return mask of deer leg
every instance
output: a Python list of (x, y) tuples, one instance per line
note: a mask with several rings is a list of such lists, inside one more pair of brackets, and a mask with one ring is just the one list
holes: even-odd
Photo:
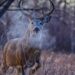
[(33, 74), (40, 68), (40, 64), (35, 63), (35, 64), (31, 69), (32, 74)]
[(17, 67), (17, 75), (25, 75), (24, 70), (25, 69), (21, 66), (22, 67)]
[(40, 58), (37, 58), (35, 64), (32, 68), (32, 73), (34, 73), (41, 67)]
[(3, 73), (7, 73), (6, 72), (8, 69), (9, 68), (6, 63), (6, 58), (4, 54), (3, 60), (3, 64), (2, 62), (1, 68)]
[(41, 66), (40, 60), (36, 60), (36, 63), (39, 65), (36, 66), (36, 70), (38, 70)]
[(30, 75), (32, 75), (42, 66), (40, 64), (36, 63), (35, 64), (31, 69), (30, 71)]
[(24, 68), (23, 66), (21, 67), (22, 71), (22, 75), (25, 75)]
[(21, 67), (17, 67), (17, 75), (22, 75), (21, 72)]
[(3, 64), (2, 63), (1, 70), (2, 68), (2, 73), (5, 74), (6, 74), (6, 70), (7, 71), (9, 67), (7, 65)]

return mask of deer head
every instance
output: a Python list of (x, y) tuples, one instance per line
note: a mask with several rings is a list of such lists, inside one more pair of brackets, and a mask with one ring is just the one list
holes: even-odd
[[(36, 4), (35, 5), (34, 7), (27, 8), (29, 7), (25, 8), (23, 2), (20, 1), (24, 1), (25, 0), (20, 0), (19, 4), (19, 7), (25, 10), (21, 12), (23, 13), (23, 14), (29, 18), (30, 25), (28, 26), (31, 32), (34, 31), (36, 34), (39, 30), (40, 31), (44, 24), (49, 22), (51, 18), (51, 15), (54, 10), (54, 5), (52, 1), (50, 0), (46, 0), (49, 2), (47, 2), (49, 6), (47, 7), (41, 4), (42, 6), (43, 7), (39, 7), (35, 1), (35, 0), (32, 1)], [(45, 4), (44, 2), (43, 4)], [(45, 13), (46, 11), (47, 13)], [(28, 0), (28, 1), (29, 1), (30, 0)], [(45, 0), (45, 2), (46, 2), (46, 1)], [(21, 2), (21, 5), (20, 3)], [(22, 6), (22, 4), (23, 4), (23, 5)], [(48, 11), (49, 12), (47, 12), (47, 11)], [(28, 13), (29, 13), (29, 14), (28, 15)], [(40, 14), (40, 15), (39, 16), (39, 14)]]

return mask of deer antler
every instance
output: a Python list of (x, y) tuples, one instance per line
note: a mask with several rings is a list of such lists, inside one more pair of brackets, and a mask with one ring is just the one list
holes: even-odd
[[(32, 11), (34, 12), (35, 10), (37, 12), (42, 11), (43, 17), (40, 17), (35, 19), (42, 19), (40, 20), (44, 19), (44, 17), (49, 16), (51, 15), (54, 10), (54, 5), (52, 1), (50, 0), (49, 1), (50, 3), (52, 8), (50, 12), (46, 14), (43, 13), (43, 11), (47, 10), (45, 11), (50, 10), (46, 7), (36, 8), (23, 8), (22, 5), (19, 4), (19, 6), (21, 8), (22, 6), (23, 10), (22, 13), (30, 18), (32, 17), (33, 18), (32, 16), (27, 13), (24, 13), (24, 11), (29, 11), (27, 12)], [(22, 1), (18, 2), (20, 3)]]

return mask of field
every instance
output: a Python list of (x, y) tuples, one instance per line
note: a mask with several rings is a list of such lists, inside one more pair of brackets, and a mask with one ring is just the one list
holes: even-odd
[[(75, 54), (70, 53), (72, 54), (62, 53), (61, 52), (57, 53), (47, 51), (43, 51), (41, 57), (41, 68), (33, 75), (75, 75)], [(16, 70), (13, 70), (12, 72), (12, 68), (9, 68), (6, 74), (7, 75), (16, 75)], [(1, 67), (2, 59), (2, 53), (4, 52), (0, 51), (0, 65)], [(0, 75), (5, 75), (3, 74), (2, 73), (0, 69)]]

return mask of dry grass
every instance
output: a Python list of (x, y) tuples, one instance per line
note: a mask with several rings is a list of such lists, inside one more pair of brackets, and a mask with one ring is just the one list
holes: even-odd
[[(51, 52), (43, 51), (41, 57), (41, 68), (33, 75), (75, 75), (75, 54), (69, 54), (63, 53), (65, 54), (61, 53), (57, 53)], [(15, 75), (15, 71), (11, 73), (9, 72), (10, 70), (7, 72), (7, 75)], [(0, 52), (0, 63), (1, 65), (2, 57), (2, 52)], [(1, 75), (1, 74), (0, 73), (0, 75)]]

